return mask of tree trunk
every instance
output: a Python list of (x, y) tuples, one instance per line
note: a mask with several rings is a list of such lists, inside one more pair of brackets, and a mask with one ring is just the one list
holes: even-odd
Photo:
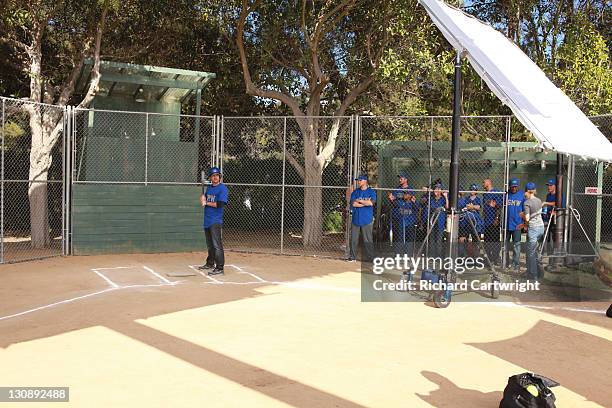
[(306, 186), (318, 186), (316, 187), (305, 187), (304, 196), (304, 213), (303, 236), (303, 242), (304, 248), (313, 249), (320, 249), (322, 244), (322, 228), (323, 224), (322, 203), (322, 188), (320, 187), (322, 183), (322, 176), (321, 172), (318, 168), (308, 169), (307, 167), (305, 181)]
[(322, 169), (317, 159), (316, 144), (316, 128), (314, 125), (315, 118), (309, 120), (308, 129), (304, 135), (304, 181), (305, 185), (304, 200), (303, 247), (309, 249), (320, 249), (322, 244), (322, 228), (323, 224), (322, 203)]
[(48, 204), (47, 185), (48, 171), (51, 165), (51, 156), (44, 147), (45, 133), (49, 134), (54, 126), (54, 121), (52, 117), (42, 114), (39, 107), (33, 107), (33, 110), (30, 114), (30, 126), (32, 139), (30, 157), (29, 180), (29, 187), (28, 191), (30, 211), (31, 247), (37, 249), (50, 247), (50, 233), (48, 213)]

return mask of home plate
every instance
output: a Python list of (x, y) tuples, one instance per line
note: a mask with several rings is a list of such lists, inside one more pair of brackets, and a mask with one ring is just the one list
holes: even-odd
[(180, 277), (197, 276), (197, 274), (195, 272), (191, 271), (186, 271), (182, 272), (170, 272), (165, 274), (169, 277)]

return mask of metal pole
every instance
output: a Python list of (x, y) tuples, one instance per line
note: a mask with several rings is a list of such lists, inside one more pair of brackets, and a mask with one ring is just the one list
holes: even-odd
[(287, 123), (287, 119), (285, 116), (283, 123), (283, 152), (282, 179), (281, 202), (281, 222), (280, 251), (282, 255), (284, 252), (284, 220), (285, 198), (285, 188), (286, 166), (286, 137)]
[(221, 170), (222, 173), (223, 171), (224, 151), (224, 118), (223, 114), (220, 118), (220, 132), (219, 149), (220, 153), (219, 162), (219, 166)]
[(603, 162), (597, 162), (597, 187), (600, 192), (597, 197), (596, 208), (596, 221), (595, 240), (594, 244), (598, 249), (600, 247), (601, 237), (602, 215), (603, 181), (603, 175), (604, 171)]
[(573, 166), (574, 160), (572, 155), (568, 155), (567, 168), (567, 177), (565, 189), (566, 193), (565, 205), (566, 209), (566, 213), (564, 227), (564, 234), (563, 241), (564, 245), (563, 250), (566, 254), (572, 252), (569, 252), (569, 242), (571, 239), (570, 228), (571, 216), (567, 212), (571, 198), (573, 195)]
[(4, 263), (4, 182), (4, 178), (5, 140), (5, 99), (2, 99), (2, 138), (1, 143), (2, 147), (0, 163), (0, 184), (1, 182), (0, 191), (0, 263)]
[[(506, 146), (504, 160), (504, 187), (505, 201), (507, 204), (508, 196), (508, 182), (510, 171), (509, 167), (510, 159), (510, 146), (511, 124), (511, 117), (507, 117), (506, 122), (506, 129), (505, 142)], [(503, 231), (502, 260), (502, 266), (505, 268), (507, 265), (507, 230), (506, 226), (508, 225), (507, 220), (508, 216), (507, 205), (503, 205), (503, 217), (504, 221), (503, 226)]]
[[(70, 140), (71, 138), (70, 146), (71, 150), (70, 169), (70, 190), (72, 195), (75, 182), (74, 178), (77, 154), (77, 121), (75, 112), (79, 112), (74, 108), (72, 112), (71, 123), (71, 131)], [(69, 254), (74, 254), (74, 228), (72, 218), (70, 218), (68, 226), (69, 230)], [(68, 211), (72, 214), (72, 203), (73, 202), (69, 201), (69, 207)], [(79, 170), (80, 168), (80, 162), (79, 164)], [(78, 180), (78, 174), (77, 176), (77, 182)]]
[(146, 113), (145, 116), (145, 167), (144, 182), (145, 186), (147, 185), (148, 181), (148, 137), (149, 129), (148, 131), (149, 121), (149, 113)]
[[(557, 155), (556, 182), (556, 197), (555, 208), (559, 209), (563, 207), (563, 198), (564, 190), (563, 186), (564, 182), (563, 170), (564, 166), (563, 154), (559, 153)], [(553, 253), (558, 254), (561, 250), (563, 244), (565, 219), (564, 218), (564, 210), (557, 210), (555, 219), (550, 220), (555, 222), (555, 231), (553, 239), (554, 240)], [(555, 265), (558, 260), (557, 258), (553, 258)]]
[(455, 64), (454, 91), (454, 97), (452, 121), (451, 161), (450, 163), (449, 186), (449, 206), (454, 209), (456, 209), (457, 203), (458, 181), (459, 175), (459, 145), (461, 122), (461, 112), (462, 94), (461, 83), (462, 79), (461, 72), (461, 54), (457, 53)]
[(68, 159), (67, 158), (67, 135), (69, 131), (69, 122), (68, 118), (70, 107), (66, 105), (63, 109), (63, 121), (62, 144), (62, 255), (66, 255), (67, 250), (66, 233), (66, 210), (67, 196), (68, 192), (66, 186), (66, 167)]
[[(196, 94), (196, 112), (195, 110), (196, 119), (194, 127), (194, 133), (195, 131), (194, 140), (196, 146), (199, 146), (200, 126), (201, 104), (201, 89), (197, 89)], [(180, 121), (180, 117), (179, 115), (179, 119)]]
[(454, 93), (454, 97), (452, 121), (451, 161), (450, 165), (449, 184), (449, 198), (450, 216), (449, 225), (448, 256), (453, 258), (456, 256), (458, 233), (458, 223), (456, 209), (457, 209), (459, 170), (459, 142), (461, 130), (461, 115), (462, 93), (461, 83), (462, 79), (461, 72), (461, 53), (458, 51), (455, 62)]

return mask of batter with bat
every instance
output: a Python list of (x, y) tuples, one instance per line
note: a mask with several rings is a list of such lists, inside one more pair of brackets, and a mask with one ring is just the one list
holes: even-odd
[(208, 255), (205, 264), (199, 267), (199, 269), (208, 270), (208, 275), (216, 275), (224, 273), (224, 253), (222, 239), (223, 213), (228, 201), (228, 189), (221, 181), (222, 176), (219, 167), (211, 167), (208, 172), (206, 179), (202, 176), (202, 193), (200, 200), (202, 207), (204, 207), (204, 220), (203, 225), (205, 233), (208, 251)]

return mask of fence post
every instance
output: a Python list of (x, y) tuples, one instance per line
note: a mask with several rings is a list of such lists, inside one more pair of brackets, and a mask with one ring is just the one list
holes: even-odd
[(285, 199), (286, 170), (286, 144), (287, 118), (285, 115), (283, 122), (283, 148), (282, 171), (282, 180), (281, 203), (281, 220), (280, 235), (280, 253), (283, 254), (284, 252), (284, 221)]
[(147, 185), (148, 181), (148, 150), (149, 120), (149, 112), (145, 113), (145, 167), (144, 182), (145, 186)]
[(505, 130), (505, 140), (504, 163), (504, 190), (505, 194), (504, 196), (506, 203), (504, 203), (502, 208), (504, 213), (503, 218), (504, 220), (502, 226), (503, 231), (502, 258), (502, 267), (506, 268), (508, 260), (507, 258), (508, 250), (507, 236), (508, 214), (507, 208), (508, 192), (509, 188), (508, 183), (510, 172), (509, 166), (510, 160), (510, 149), (511, 127), (512, 116), (508, 116), (506, 119)]
[(5, 99), (2, 99), (2, 136), (1, 145), (0, 174), (0, 263), (4, 263), (4, 159), (5, 145), (4, 147), (5, 139)]
[(594, 245), (595, 243), (596, 248), (600, 248), (601, 236), (602, 210), (603, 188), (603, 175), (604, 171), (603, 162), (599, 161), (597, 164), (597, 186), (600, 192), (597, 196), (596, 209), (596, 223), (595, 240)]

